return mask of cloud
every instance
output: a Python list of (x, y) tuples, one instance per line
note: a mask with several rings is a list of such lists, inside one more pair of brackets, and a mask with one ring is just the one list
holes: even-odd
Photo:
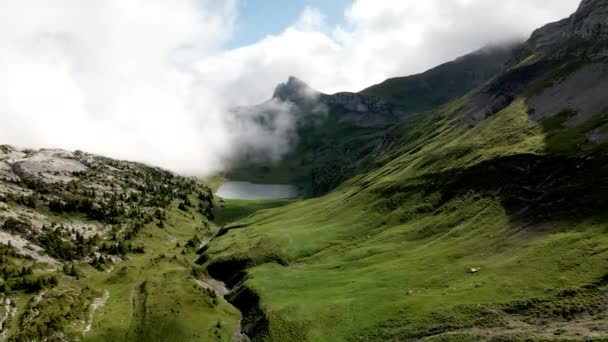
[[(239, 92), (246, 95), (238, 100), (250, 103), (270, 95), (275, 84), (284, 80), (290, 75), (295, 75), (310, 83), (313, 87), (326, 92), (357, 91), (390, 77), (417, 73), (480, 48), (488, 43), (499, 43), (516, 39), (525, 39), (535, 28), (567, 16), (576, 9), (579, 0), (515, 0), (511, 1), (483, 0), (429, 0), (425, 1), (409, 0), (355, 0), (345, 12), (345, 24), (338, 27), (325, 27), (322, 14), (311, 8), (306, 8), (298, 21), (278, 35), (270, 35), (254, 44), (230, 51), (224, 51), (208, 59), (199, 61), (199, 71), (211, 79), (219, 68), (225, 77), (218, 84), (228, 94)], [(311, 22), (315, 25), (302, 25)]]
[(575, 9), (578, 0), (514, 0), (510, 1), (466, 0), (356, 0), (345, 12), (345, 25), (328, 28), (321, 11), (311, 7), (306, 8), (299, 19), (278, 35), (270, 35), (251, 45), (229, 50), (222, 49), (238, 19), (236, 0), (98, 0), (2, 0), (0, 6), (0, 142), (30, 147), (56, 147), (85, 150), (113, 157), (143, 161), (186, 173), (207, 174), (222, 169), (236, 154), (251, 150), (268, 155), (270, 160), (279, 159), (293, 142), (293, 117), (288, 105), (275, 104), (272, 130), (258, 124), (253, 113), (236, 123), (228, 110), (235, 106), (259, 103), (269, 98), (275, 85), (295, 74), (322, 91), (358, 90), (388, 77), (418, 72), (478, 48), (487, 43), (528, 35), (534, 28), (567, 15)]

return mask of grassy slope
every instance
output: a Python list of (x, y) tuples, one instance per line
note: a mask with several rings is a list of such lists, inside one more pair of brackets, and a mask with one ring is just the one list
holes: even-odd
[[(269, 320), (269, 337), (275, 341), (378, 340), (407, 340), (476, 326), (500, 329), (510, 318), (502, 311), (497, 320), (484, 321), (485, 311), (528, 298), (549, 298), (550, 319), (559, 319), (564, 311), (584, 312), (599, 301), (583, 296), (580, 302), (559, 300), (559, 290), (592, 283), (608, 273), (607, 229), (608, 217), (600, 212), (584, 219), (535, 221), (515, 215), (506, 208), (498, 193), (478, 194), (475, 188), (444, 201), (439, 187), (432, 184), (443, 180), (435, 177), (451, 170), (465, 170), (482, 162), (510, 155), (568, 154), (574, 156), (589, 152), (592, 148), (579, 145), (573, 152), (560, 147), (564, 140), (578, 139), (596, 124), (586, 123), (584, 128), (566, 128), (551, 121), (551, 128), (529, 121), (524, 99), (516, 99), (511, 105), (469, 131), (458, 124), (458, 112), (468, 100), (463, 98), (419, 122), (417, 126), (403, 127), (402, 145), (378, 160), (378, 169), (355, 177), (329, 195), (262, 212), (239, 222), (248, 228), (233, 230), (213, 242), (208, 253), (212, 260), (251, 259), (257, 266), (250, 268), (244, 284), (258, 293)], [(466, 271), (474, 266), (482, 270), (474, 275)], [(604, 144), (592, 150), (606, 150)]]
[[(98, 291), (108, 291), (110, 296), (106, 304), (94, 313), (92, 331), (86, 335), (86, 341), (178, 341), (231, 341), (237, 322), (240, 317), (238, 311), (221, 299), (214, 303), (212, 298), (201, 288), (195, 284), (195, 279), (191, 274), (192, 262), (196, 257), (195, 250), (182, 248), (195, 233), (202, 237), (213, 235), (211, 230), (201, 228), (203, 217), (192, 209), (188, 214), (177, 209), (177, 203), (174, 203), (168, 213), (168, 218), (163, 229), (158, 228), (155, 224), (148, 225), (137, 242), (145, 243), (146, 251), (145, 255), (132, 255), (129, 261), (117, 264), (113, 270), (108, 273), (103, 273), (90, 269), (86, 272), (85, 282)], [(197, 201), (193, 196), (192, 201), (196, 205)]]
[[(387, 127), (375, 128), (357, 128), (337, 121), (338, 114), (330, 111), (328, 119), (320, 121), (316, 118), (307, 123), (305, 118), (299, 122), (297, 146), (280, 163), (271, 165), (261, 165), (257, 163), (244, 164), (230, 171), (229, 175), (231, 179), (245, 180), (260, 183), (283, 183), (294, 184), (301, 188), (306, 196), (317, 196), (329, 192), (364, 166), (362, 162), (382, 150), (387, 131)], [(364, 90), (362, 94), (377, 96), (395, 104), (412, 119), (415, 114), (436, 108), (472, 90), (497, 74), (512, 54), (511, 48), (494, 48), (486, 51), (473, 53), (420, 74), (406, 77), (393, 78)]]
[(365, 156), (370, 153), (384, 134), (384, 128), (360, 128), (351, 126), (338, 122), (336, 113), (330, 112), (328, 118), (322, 122), (315, 121), (307, 122), (302, 122), (298, 130), (298, 142), (293, 151), (286, 156), (279, 164), (266, 166), (253, 163), (243, 165), (229, 172), (229, 178), (235, 180), (244, 180), (258, 183), (285, 184), (292, 184), (298, 186), (306, 196), (323, 194), (332, 189), (340, 183), (352, 172), (352, 168)]
[(377, 96), (393, 103), (400, 105), (406, 113), (414, 113), (426, 111), (435, 108), (461, 96), (484, 83), (497, 74), (512, 55), (512, 48), (489, 48), (485, 51), (473, 53), (431, 69), (421, 74), (403, 77), (392, 78), (361, 91), (362, 94)]
[(219, 225), (227, 224), (245, 218), (258, 211), (283, 206), (293, 202), (293, 200), (222, 200), (219, 204), (214, 213), (215, 215), (215, 223)]

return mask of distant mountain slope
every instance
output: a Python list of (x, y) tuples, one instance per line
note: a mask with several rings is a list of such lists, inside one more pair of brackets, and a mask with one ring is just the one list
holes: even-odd
[(520, 45), (515, 44), (507, 46), (488, 47), (436, 67), (423, 73), (410, 76), (391, 78), (377, 85), (372, 86), (360, 92), (360, 94), (375, 96), (396, 104), (406, 113), (418, 113), (435, 108), (463, 95), (486, 82), (502, 70), (504, 66), (513, 56), (514, 50)]
[[(464, 94), (479, 86), (500, 72), (508, 59), (512, 57), (516, 45), (507, 47), (487, 48), (460, 58), (419, 75), (392, 79), (360, 93), (343, 92), (335, 94), (324, 94), (315, 90), (298, 78), (290, 77), (288, 81), (277, 86), (271, 100), (257, 106), (237, 109), (260, 117), (258, 121), (272, 126), (276, 113), (276, 103), (289, 103), (297, 121), (293, 139), (294, 149), (279, 162), (260, 161), (254, 153), (246, 153), (236, 160), (227, 175), (233, 179), (263, 182), (279, 182), (297, 184), (308, 197), (327, 193), (356, 172), (367, 168), (369, 159), (381, 153), (391, 146), (394, 140), (392, 127), (402, 122), (411, 122), (420, 111), (436, 108), (454, 98)], [(387, 96), (389, 88), (393, 96)]]
[[(585, 0), (572, 17), (537, 30), (501, 73), (476, 90), (387, 131), (381, 148), (357, 160), (359, 164), (335, 190), (324, 196), (257, 213), (226, 228), (225, 234), (211, 242), (201, 259), (210, 273), (234, 287), (229, 299), (244, 312), (244, 327), (259, 341), (599, 341), (608, 340), (608, 262), (608, 101), (605, 88), (608, 83), (608, 2), (604, 0)], [(326, 173), (340, 172), (338, 164)]]
[(304, 82), (292, 76), (288, 81), (277, 86), (273, 95), (273, 99), (294, 104), (298, 112), (300, 112), (300, 120), (304, 120), (307, 115), (317, 113), (327, 115), (330, 113), (336, 118), (339, 123), (349, 126), (364, 128), (382, 128), (398, 122), (406, 115), (393, 104), (378, 97), (362, 94), (346, 92), (342, 92), (330, 95), (319, 92), (311, 88)]

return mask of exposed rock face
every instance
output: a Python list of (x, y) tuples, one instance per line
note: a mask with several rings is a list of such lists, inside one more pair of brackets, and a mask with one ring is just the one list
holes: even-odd
[(393, 105), (381, 99), (376, 97), (347, 92), (343, 92), (332, 95), (323, 94), (311, 88), (304, 82), (292, 76), (288, 81), (277, 86), (274, 93), (273, 98), (292, 103), (303, 111), (312, 111), (318, 113), (321, 107), (325, 111), (330, 110), (337, 114), (339, 122), (341, 122), (359, 127), (383, 127), (398, 122), (405, 114), (395, 109)]
[(530, 116), (533, 119), (538, 121), (558, 114), (564, 110), (572, 111), (576, 113), (565, 123), (574, 126), (581, 124), (608, 107), (608, 66), (604, 64), (591, 64), (581, 68), (560, 82), (544, 90), (540, 94), (530, 97), (527, 103), (532, 110)]
[(335, 107), (336, 111), (340, 114), (340, 122), (348, 123), (358, 127), (381, 127), (390, 125), (395, 123), (403, 118), (405, 114), (395, 109), (393, 105), (379, 98), (353, 93), (344, 92), (331, 95), (321, 95), (321, 101), (331, 107)]
[(554, 45), (569, 39), (576, 38), (584, 40), (589, 40), (600, 41), (608, 38), (608, 2), (604, 0), (583, 0), (578, 9), (572, 16), (557, 22), (546, 25), (533, 33), (528, 43), (535, 48), (550, 45)]
[[(466, 110), (468, 114), (466, 124), (473, 126), (508, 106), (514, 99), (526, 92), (534, 82), (545, 81), (545, 89), (536, 89), (527, 102), (531, 109), (531, 119), (541, 120), (567, 110), (577, 113), (567, 124), (578, 125), (604, 109), (608, 104), (605, 94), (608, 89), (608, 79), (605, 59), (608, 55), (608, 0), (584, 0), (575, 13), (568, 18), (547, 25), (535, 31), (519, 52), (518, 56), (510, 62), (510, 68), (473, 95)], [(556, 71), (563, 73), (557, 76)]]
[(39, 179), (44, 182), (52, 183), (59, 182), (67, 182), (74, 179), (74, 174), (78, 172), (82, 172), (88, 169), (82, 162), (78, 160), (74, 153), (66, 151), (49, 149), (36, 151), (27, 151), (6, 146), (3, 146), (0, 150), (0, 179), (12, 181), (16, 181), (23, 177), (27, 177)]
[(282, 83), (277, 86), (273, 95), (273, 99), (278, 99), (282, 101), (290, 102), (301, 105), (306, 103), (310, 103), (314, 102), (318, 100), (321, 93), (315, 90), (310, 87), (304, 82), (296, 77), (290, 76), (286, 83)]

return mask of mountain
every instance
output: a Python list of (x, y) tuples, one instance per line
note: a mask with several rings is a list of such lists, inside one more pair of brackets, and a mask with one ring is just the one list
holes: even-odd
[(396, 108), (396, 106), (377, 97), (354, 93), (344, 92), (331, 95), (324, 94), (311, 88), (305, 83), (295, 77), (291, 76), (288, 81), (277, 86), (273, 95), (273, 99), (294, 104), (298, 110), (304, 113), (313, 113), (321, 111), (327, 112), (331, 111), (332, 115), (337, 116), (337, 122), (341, 124), (364, 128), (382, 128), (398, 122), (404, 118), (405, 114)]
[(363, 90), (361, 94), (376, 96), (399, 105), (403, 111), (410, 114), (423, 112), (437, 107), (463, 95), (486, 82), (500, 72), (504, 66), (513, 56), (514, 51), (520, 46), (514, 43), (501, 46), (489, 46), (429, 70), (421, 74), (403, 77), (392, 78)]
[[(418, 75), (392, 79), (359, 93), (342, 92), (335, 94), (324, 94), (312, 88), (303, 81), (293, 76), (276, 87), (272, 99), (259, 105), (238, 110), (260, 117), (257, 121), (273, 126), (277, 103), (288, 103), (297, 120), (294, 137), (291, 142), (295, 147), (281, 162), (260, 160), (254, 150), (243, 153), (226, 175), (231, 179), (263, 182), (278, 182), (296, 184), (306, 196), (315, 196), (329, 192), (346, 179), (363, 169), (371, 167), (370, 159), (389, 148), (394, 140), (392, 127), (401, 122), (410, 122), (423, 111), (435, 108), (478, 87), (499, 73), (519, 45), (488, 47), (467, 55)], [(393, 91), (388, 96), (387, 90)]]
[[(24, 149), (0, 145), (0, 341), (566, 341), (602, 341), (608, 339), (608, 199), (608, 105), (605, 94), (608, 81), (607, 1), (585, 0), (571, 17), (543, 27), (505, 56), (492, 76), (487, 59), (475, 53), (421, 75), (390, 80), (375, 88), (379, 94), (357, 93), (321, 94), (294, 77), (278, 86), (272, 99), (258, 106), (234, 109), (235, 120), (247, 116), (272, 129), (286, 107), (296, 119), (297, 145), (279, 164), (260, 164), (246, 155), (229, 177), (274, 183), (291, 182), (308, 190), (307, 199), (283, 201), (241, 201), (216, 198), (209, 184), (141, 163), (117, 160), (80, 151)], [(449, 83), (455, 76), (464, 88)]]
[[(517, 49), (502, 71), (474, 90), (461, 92), (462, 96), (374, 134), (356, 134), (356, 145), (381, 146), (359, 159), (348, 159), (346, 150), (336, 151), (331, 159), (352, 163), (329, 168), (327, 174), (350, 168), (325, 195), (264, 210), (228, 225), (202, 252), (199, 262), (212, 276), (225, 281), (233, 289), (227, 298), (243, 313), (243, 328), (254, 340), (289, 341), (580, 341), (607, 339), (608, 251), (608, 201), (608, 106), (605, 88), (608, 81), (607, 1), (585, 0), (571, 17), (536, 30), (527, 42)], [(385, 94), (401, 93), (388, 83)]]
[(239, 312), (216, 296), (217, 285), (207, 280), (204, 274), (192, 261), (198, 248), (218, 230), (213, 223), (213, 194), (207, 186), (194, 179), (181, 177), (168, 171), (138, 163), (115, 160), (79, 151), (74, 152), (55, 149), (31, 150), (2, 145), (0, 153), (0, 339), (10, 341), (134, 341), (230, 339), (237, 335)]

